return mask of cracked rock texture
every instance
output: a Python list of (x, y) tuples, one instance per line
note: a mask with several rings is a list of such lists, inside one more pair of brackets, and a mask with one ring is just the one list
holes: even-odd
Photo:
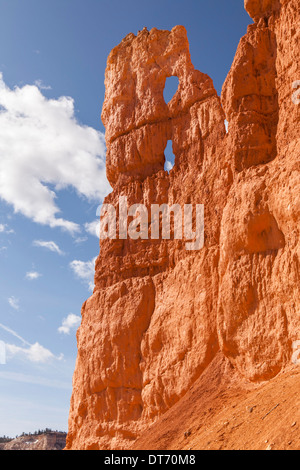
[[(126, 449), (166, 412), (183, 398), (217, 356), (223, 356), (243, 383), (258, 385), (273, 378), (290, 367), (294, 341), (300, 340), (300, 251), (299, 232), (300, 210), (300, 152), (299, 135), (300, 107), (293, 99), (293, 83), (300, 79), (300, 8), (298, 0), (245, 0), (245, 8), (254, 20), (241, 40), (220, 99), (209, 76), (193, 69), (186, 32), (183, 26), (176, 26), (171, 32), (154, 29), (129, 35), (109, 54), (105, 78), (106, 92), (102, 115), (106, 131), (107, 153), (107, 174), (114, 191), (104, 201), (117, 207), (120, 196), (127, 196), (129, 205), (143, 203), (149, 208), (151, 204), (205, 204), (205, 247), (198, 251), (187, 251), (183, 240), (101, 240), (101, 250), (96, 265), (94, 294), (82, 307), (82, 323), (78, 333), (78, 356), (74, 375), (67, 443), (67, 449)], [(179, 88), (170, 102), (166, 104), (163, 95), (166, 79), (171, 76), (179, 77)], [(164, 171), (165, 158), (164, 153), (168, 140), (172, 140), (176, 166), (169, 172)], [(224, 119), (229, 122), (228, 134), (225, 129)]]

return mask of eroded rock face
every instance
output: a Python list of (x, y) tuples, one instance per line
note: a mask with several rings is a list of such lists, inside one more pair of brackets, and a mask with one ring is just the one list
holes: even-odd
[[(96, 263), (94, 295), (83, 305), (81, 326), (78, 333), (78, 355), (74, 377), (67, 449), (125, 449), (162, 414), (180, 400), (220, 351), (227, 357), (242, 377), (255, 382), (269, 380), (291, 363), (292, 342), (300, 338), (300, 305), (299, 297), (300, 266), (299, 221), (300, 217), (299, 108), (292, 99), (294, 81), (300, 80), (299, 59), (299, 5), (297, 1), (245, 1), (247, 10), (255, 20), (242, 40), (222, 92), (222, 105), (209, 77), (195, 70), (191, 62), (185, 28), (178, 26), (171, 31), (143, 30), (137, 36), (130, 34), (109, 55), (105, 80), (106, 92), (102, 115), (106, 130), (107, 152), (107, 172), (113, 191), (104, 201), (117, 207), (120, 196), (127, 196), (129, 205), (142, 203), (149, 208), (151, 204), (205, 204), (205, 242), (203, 250), (188, 252), (181, 240), (106, 240), (101, 242), (101, 251)], [(164, 101), (163, 93), (166, 78), (175, 75), (179, 77), (179, 89), (169, 104)], [(169, 139), (173, 144), (176, 165), (169, 173), (164, 170), (164, 152)], [(224, 117), (229, 121), (229, 134), (225, 132)]]
[[(290, 359), (291, 344), (300, 336), (299, 255), (300, 165), (299, 161), (300, 149), (298, 134), (300, 110), (292, 98), (294, 82), (300, 74), (298, 53), (300, 44), (299, 32), (291, 25), (299, 23), (300, 10), (297, 2), (291, 0), (280, 5), (274, 1), (278, 8), (266, 20), (261, 20), (250, 26), (246, 37), (241, 40), (232, 68), (224, 85), (222, 96), (225, 109), (228, 114), (231, 147), (235, 154), (234, 164), (237, 172), (224, 209), (221, 225), (219, 275), (219, 303), (218, 320), (220, 344), (224, 352), (248, 379), (262, 381), (275, 376)], [(244, 78), (242, 67), (254, 66), (270, 46), (269, 38), (273, 38), (273, 48), (261, 62), (263, 66), (251, 78), (251, 88), (240, 86)], [(242, 128), (245, 132), (241, 140), (243, 148), (239, 155), (238, 139)], [(247, 6), (259, 4), (262, 8), (264, 2), (248, 1)], [(256, 156), (261, 165), (254, 165)], [(243, 144), (248, 137), (249, 148)], [(273, 157), (269, 164), (261, 164)], [(265, 40), (260, 42), (261, 35), (265, 35)], [(249, 63), (249, 46), (252, 58)], [(261, 11), (265, 16), (269, 9)], [(245, 111), (246, 101), (250, 109)], [(256, 132), (257, 125), (262, 132)], [(253, 42), (254, 37), (258, 38), (257, 42)], [(233, 83), (237, 76), (237, 85)]]
[(251, 17), (256, 21), (257, 21), (261, 18), (269, 18), (272, 13), (276, 11), (280, 8), (280, 0), (244, 0), (244, 2), (245, 8)]

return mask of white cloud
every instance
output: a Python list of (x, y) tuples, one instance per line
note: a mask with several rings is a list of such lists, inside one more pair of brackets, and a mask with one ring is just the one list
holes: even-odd
[(4, 233), (9, 234), (15, 233), (14, 230), (7, 228), (7, 225), (5, 224), (0, 224), (0, 233)]
[(60, 255), (63, 255), (64, 253), (55, 242), (51, 241), (36, 240), (33, 242), (33, 246), (45, 248), (51, 251)]
[(0, 323), (0, 328), (13, 336), (22, 342), (24, 346), (23, 347), (17, 346), (13, 344), (5, 344), (6, 353), (8, 358), (12, 358), (18, 356), (25, 359), (35, 363), (45, 363), (55, 359), (60, 361), (63, 357), (62, 353), (60, 356), (56, 356), (49, 350), (45, 348), (37, 342), (33, 344), (31, 344), (23, 338), (16, 332), (10, 328)]
[(94, 290), (94, 283), (95, 265), (96, 257), (91, 260), (86, 262), (78, 260), (75, 260), (70, 263), (70, 266), (76, 276), (87, 284), (90, 290)]
[(229, 122), (226, 120), (224, 121), (226, 132), (227, 134), (229, 131)]
[(62, 97), (58, 99), (46, 99), (36, 85), (28, 85), (11, 89), (6, 86), (0, 72), (0, 197), (13, 206), (15, 212), (21, 213), (35, 222), (52, 227), (60, 227), (72, 233), (77, 232), (81, 229), (78, 224), (58, 216), (60, 211), (56, 201), (58, 191), (70, 187), (75, 188), (78, 194), (94, 201), (101, 201), (110, 190), (105, 171), (105, 143), (103, 134), (90, 127), (84, 126), (77, 122), (74, 110), (74, 103), (71, 97)]
[(26, 279), (31, 281), (34, 280), (38, 279), (40, 276), (41, 278), (41, 274), (35, 271), (29, 271), (31, 272), (27, 272), (25, 278), (26, 276)]
[(6, 349), (7, 357), (10, 358), (17, 356), (19, 356), (30, 361), (34, 363), (46, 363), (54, 359), (61, 360), (63, 356), (56, 357), (51, 351), (47, 349), (42, 346), (37, 342), (36, 343), (26, 348), (17, 346), (12, 344), (6, 344)]
[(8, 297), (8, 302), (11, 307), (16, 310), (19, 310), (20, 306), (19, 308), (19, 300), (13, 296), (12, 295), (9, 299)]
[(85, 230), (90, 234), (98, 238), (99, 240), (100, 236), (100, 220), (95, 220), (95, 221), (88, 223), (85, 224)]
[(166, 159), (165, 166), (165, 170), (169, 172), (173, 167), (173, 166), (172, 162), (171, 162), (167, 160)]
[(62, 326), (58, 328), (58, 332), (61, 333), (66, 334), (70, 334), (70, 331), (73, 329), (77, 329), (79, 326), (81, 322), (81, 317), (71, 313), (67, 317), (63, 319)]

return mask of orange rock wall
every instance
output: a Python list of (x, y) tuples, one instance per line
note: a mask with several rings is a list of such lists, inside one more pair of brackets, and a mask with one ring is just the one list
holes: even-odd
[[(299, 37), (300, 6), (298, 0), (245, 0), (245, 8), (255, 20), (240, 43), (231, 69), (224, 85), (220, 100), (209, 77), (194, 69), (190, 57), (186, 30), (180, 25), (171, 31), (143, 30), (136, 36), (130, 33), (109, 55), (105, 78), (106, 92), (102, 115), (106, 131), (107, 153), (107, 174), (114, 191), (104, 201), (117, 206), (120, 196), (127, 196), (129, 205), (143, 202), (149, 209), (151, 204), (205, 204), (205, 244), (202, 250), (188, 252), (181, 240), (106, 240), (101, 242), (101, 250), (96, 265), (94, 294), (82, 307), (82, 323), (78, 333), (78, 355), (74, 377), (67, 444), (68, 449), (126, 449), (160, 416), (183, 397), (219, 352), (225, 355), (244, 379), (259, 382), (270, 379), (291, 363), (292, 342), (300, 339), (300, 249), (299, 236), (300, 202), (299, 128), (300, 106), (293, 102), (293, 82), (300, 80)], [(165, 103), (163, 92), (167, 77), (177, 75), (180, 87), (170, 103)], [(167, 140), (172, 140), (176, 166), (168, 174), (164, 169)], [(225, 129), (225, 117), (229, 123), (229, 133)]]

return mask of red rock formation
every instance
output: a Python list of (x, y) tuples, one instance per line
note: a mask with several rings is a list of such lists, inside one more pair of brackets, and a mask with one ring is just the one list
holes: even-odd
[[(222, 100), (229, 123), (230, 147), (234, 150), (236, 175), (228, 196), (221, 223), (219, 276), (219, 308), (218, 319), (220, 346), (244, 376), (252, 380), (264, 380), (273, 377), (290, 361), (292, 344), (300, 335), (299, 257), (300, 253), (299, 234), (300, 197), (299, 158), (300, 150), (298, 138), (300, 109), (292, 100), (292, 84), (300, 75), (300, 66), (298, 54), (300, 43), (299, 32), (293, 27), (300, 15), (299, 3), (293, 0), (282, 2), (245, 1), (246, 6), (256, 19), (255, 23), (249, 27), (247, 36), (241, 40), (233, 65), (223, 89)], [(272, 5), (273, 10), (256, 9), (263, 4)]]
[[(242, 379), (258, 382), (272, 378), (291, 363), (292, 342), (300, 338), (299, 265), (300, 252), (299, 235), (300, 204), (299, 179), (299, 108), (292, 100), (292, 83), (300, 78), (299, 61), (299, 30), (296, 26), (300, 13), (298, 1), (246, 0), (246, 9), (255, 20), (242, 40), (222, 92), (222, 105), (209, 77), (195, 70), (191, 62), (185, 28), (177, 26), (171, 32), (145, 29), (137, 35), (130, 34), (109, 55), (105, 78), (106, 92), (102, 115), (106, 131), (107, 153), (107, 174), (114, 191), (104, 201), (117, 207), (119, 196), (126, 196), (129, 204), (205, 204), (205, 245), (201, 251), (187, 251), (181, 240), (106, 240), (101, 242), (101, 251), (96, 263), (95, 292), (82, 308), (82, 324), (78, 333), (78, 355), (74, 377), (67, 445), (68, 449), (126, 449), (153, 423), (185, 395), (218, 353), (227, 357)], [(179, 77), (179, 89), (169, 104), (165, 103), (163, 93), (166, 78), (175, 75)], [(176, 166), (168, 174), (164, 169), (164, 153), (168, 140), (172, 140)], [(229, 121), (229, 134), (225, 132), (224, 117)]]

